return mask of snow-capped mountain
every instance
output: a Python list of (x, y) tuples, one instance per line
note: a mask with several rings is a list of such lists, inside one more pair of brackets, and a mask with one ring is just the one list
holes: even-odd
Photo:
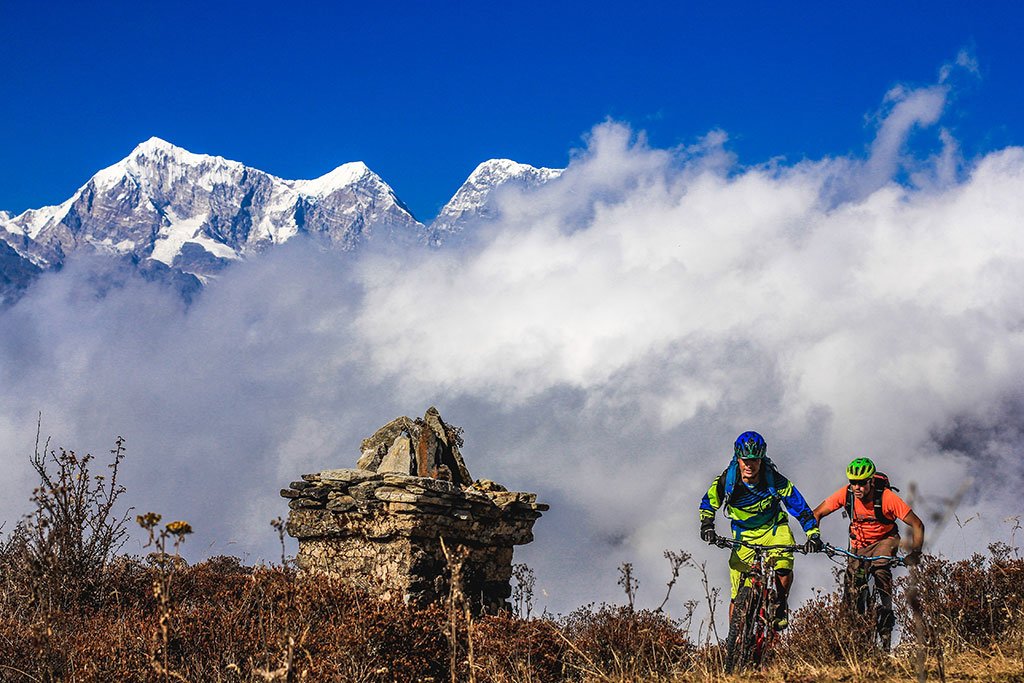
[(536, 187), (560, 176), (561, 169), (536, 168), (501, 158), (481, 163), (428, 227), (419, 222), (381, 178), (360, 162), (347, 163), (313, 180), (286, 180), (224, 157), (195, 154), (155, 137), (135, 148), (125, 159), (97, 173), (62, 204), (30, 210), (16, 216), (0, 211), (0, 304), (15, 299), (41, 271), (60, 268), (67, 257), (75, 252), (112, 254), (147, 277), (173, 280), (183, 291), (194, 290), (228, 265), (302, 234), (314, 236), (341, 250), (352, 250), (369, 241), (442, 244), (474, 222), (497, 217), (496, 198), (507, 189)]
[(40, 268), (21, 256), (9, 245), (0, 238), (0, 307), (16, 300), (32, 280), (41, 272)]
[(361, 162), (348, 163), (315, 180), (285, 180), (221, 157), (195, 154), (153, 137), (121, 161), (97, 173), (69, 199), (60, 205), (27, 211), (0, 224), (10, 245), (43, 269), (59, 265), (70, 252), (85, 249), (159, 261), (178, 270), (206, 278), (227, 264), (303, 233), (321, 236), (342, 249), (350, 249), (382, 232), (390, 238), (407, 233), (414, 238), (424, 229), (383, 181)]
[(501, 192), (516, 189), (522, 190), (537, 187), (559, 177), (565, 169), (538, 168), (506, 159), (492, 159), (479, 165), (429, 226), (427, 236), (429, 242), (436, 245), (443, 242), (472, 222), (482, 220), (490, 220), (498, 217), (497, 198)]

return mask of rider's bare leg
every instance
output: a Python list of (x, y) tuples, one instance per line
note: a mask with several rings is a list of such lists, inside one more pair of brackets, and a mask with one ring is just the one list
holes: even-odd
[(780, 608), (788, 609), (788, 597), (793, 581), (793, 574), (792, 570), (781, 569), (776, 571), (777, 580), (777, 584), (780, 600)]
[(779, 598), (779, 603), (776, 614), (777, 628), (784, 628), (788, 622), (788, 597), (793, 581), (793, 574), (792, 570), (786, 569), (778, 569), (776, 573)]
[(780, 570), (777, 570), (779, 593), (783, 600), (786, 601), (793, 581), (793, 574), (792, 570)]

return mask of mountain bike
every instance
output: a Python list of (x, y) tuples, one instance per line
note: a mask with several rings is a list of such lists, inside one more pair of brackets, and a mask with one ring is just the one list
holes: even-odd
[(897, 566), (905, 566), (904, 559), (898, 556), (864, 556), (826, 543), (823, 550), (834, 562), (837, 555), (855, 560), (856, 564), (852, 568), (852, 575), (849, 566), (844, 574), (845, 589), (844, 594), (850, 606), (873, 627), (873, 638), (877, 638), (878, 645), (886, 652), (890, 651), (892, 630), (895, 624), (895, 616), (891, 607), (885, 608), (876, 585), (875, 572)]
[(781, 605), (774, 559), (769, 553), (791, 551), (805, 553), (804, 545), (787, 545), (767, 546), (754, 544), (741, 540), (719, 537), (715, 542), (719, 547), (733, 549), (745, 547), (754, 551), (754, 557), (749, 570), (741, 574), (739, 590), (733, 604), (726, 649), (725, 670), (727, 674), (749, 667), (759, 667), (777, 639), (775, 624), (778, 611)]

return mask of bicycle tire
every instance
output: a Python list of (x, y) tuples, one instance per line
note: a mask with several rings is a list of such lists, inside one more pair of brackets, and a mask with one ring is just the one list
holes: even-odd
[(890, 653), (893, 624), (888, 624), (883, 628), (884, 609), (882, 605), (877, 585), (876, 569), (868, 565), (865, 569), (864, 581), (856, 587), (855, 610), (863, 618), (867, 629), (870, 634), (869, 639), (884, 652)]
[(771, 581), (764, 591), (762, 601), (762, 612), (759, 616), (755, 635), (756, 649), (755, 656), (757, 665), (762, 667), (773, 648), (777, 637), (775, 625), (777, 616), (780, 606), (780, 597), (778, 591), (775, 587), (775, 578), (774, 573)]
[(750, 586), (741, 586), (733, 605), (733, 610), (727, 640), (727, 646), (725, 668), (725, 673), (730, 674), (736, 671), (741, 671), (751, 664), (756, 664), (755, 641), (755, 630), (758, 617), (759, 601), (759, 596)]
[(877, 644), (885, 653), (891, 652), (892, 634), (895, 624), (895, 615), (891, 606), (887, 609), (885, 608), (882, 593), (878, 587), (877, 569), (873, 569), (869, 572), (870, 582), (870, 591), (868, 597), (870, 608), (870, 621)]

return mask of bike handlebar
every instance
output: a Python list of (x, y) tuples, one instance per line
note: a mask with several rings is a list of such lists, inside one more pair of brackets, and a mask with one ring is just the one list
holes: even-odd
[[(757, 551), (791, 551), (806, 554), (808, 549), (803, 545), (761, 545), (748, 542), (741, 539), (733, 539), (726, 537), (718, 536), (713, 544), (721, 548), (730, 548), (745, 547)], [(905, 558), (897, 556), (865, 556), (825, 543), (823, 547), (823, 552), (830, 557), (839, 554), (851, 558), (867, 562), (872, 562), (884, 560), (895, 566), (906, 566)]]
[(887, 561), (896, 566), (905, 566), (905, 558), (897, 556), (866, 556), (851, 552), (841, 548), (836, 547), (830, 544), (826, 543), (823, 550), (830, 557), (835, 554), (839, 554), (850, 558), (868, 562), (883, 560)]
[(804, 545), (763, 545), (755, 544), (739, 539), (731, 539), (726, 537), (718, 536), (714, 542), (718, 547), (725, 548), (735, 548), (739, 546), (745, 547), (757, 551), (768, 551), (772, 550), (779, 551), (790, 551), (806, 553), (806, 549)]

